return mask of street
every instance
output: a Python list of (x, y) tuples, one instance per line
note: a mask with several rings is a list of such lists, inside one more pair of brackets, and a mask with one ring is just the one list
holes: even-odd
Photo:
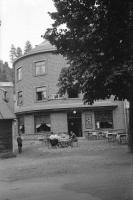
[(133, 158), (128, 151), (128, 147), (125, 145), (121, 145), (114, 143), (109, 143), (103, 140), (91, 141), (81, 139), (78, 147), (68, 148), (50, 149), (42, 144), (32, 144), (29, 148), (26, 144), (23, 149), (23, 153), (14, 158), (0, 160), (0, 200), (63, 200), (80, 200), (78, 199), (87, 200), (133, 200)]

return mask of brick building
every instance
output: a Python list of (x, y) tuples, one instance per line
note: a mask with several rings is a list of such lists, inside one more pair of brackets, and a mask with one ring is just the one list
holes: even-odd
[(24, 133), (24, 135), (29, 136), (35, 137), (39, 134), (45, 134), (50, 131), (57, 132), (67, 132), (71, 130), (75, 132), (78, 137), (82, 137), (86, 136), (87, 132), (97, 130), (120, 130), (124, 132), (126, 131), (126, 117), (125, 113), (124, 102), (118, 101), (113, 101), (113, 98), (103, 101), (98, 101), (91, 105), (84, 105), (82, 101), (82, 95), (66, 95), (60, 98), (57, 94), (58, 89), (56, 85), (59, 77), (60, 72), (63, 67), (67, 66), (67, 60), (63, 56), (55, 54), (56, 48), (45, 41), (37, 46), (27, 54), (19, 58), (14, 62), (15, 76), (15, 90), (16, 94), (15, 113), (17, 117), (18, 121), (18, 132), (20, 131)]

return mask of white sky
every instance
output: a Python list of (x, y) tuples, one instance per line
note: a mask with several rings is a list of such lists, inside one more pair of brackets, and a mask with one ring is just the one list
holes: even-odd
[(8, 62), (10, 66), (11, 66), (9, 54), (10, 54), (11, 44), (14, 44), (16, 48), (17, 47), (20, 46), (23, 51), (25, 44), (25, 43), (28, 39), (30, 41), (33, 47), (37, 45), (43, 41), (43, 38), (41, 38), (41, 35), (45, 33), (45, 31), (52, 23), (53, 22), (48, 14), (48, 11), (52, 12), (55, 11), (55, 8), (52, 0), (0, 0), (0, 19), (2, 22), (2, 24), (0, 28), (0, 59)]

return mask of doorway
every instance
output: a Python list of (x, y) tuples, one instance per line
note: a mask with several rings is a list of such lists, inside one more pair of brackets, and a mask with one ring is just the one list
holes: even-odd
[(74, 111), (69, 111), (67, 114), (68, 128), (69, 133), (71, 131), (73, 131), (76, 135), (78, 137), (82, 137), (82, 126), (81, 113), (80, 111), (72, 110)]
[(8, 119), (10, 120), (0, 120), (0, 152), (11, 151), (12, 151), (12, 120)]

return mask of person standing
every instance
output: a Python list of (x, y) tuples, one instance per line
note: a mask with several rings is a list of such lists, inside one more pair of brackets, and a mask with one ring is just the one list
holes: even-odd
[(56, 134), (52, 132), (51, 133), (50, 138), (49, 136), (51, 146), (57, 147), (57, 146), (59, 142), (59, 136)]
[(22, 138), (20, 134), (19, 134), (17, 138), (18, 149), (18, 153), (21, 154), (22, 152)]

